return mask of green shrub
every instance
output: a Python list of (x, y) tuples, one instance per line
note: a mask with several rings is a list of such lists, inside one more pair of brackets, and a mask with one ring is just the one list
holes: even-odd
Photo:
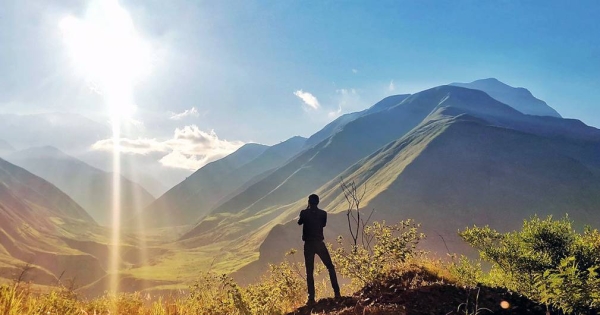
[(447, 268), (454, 281), (459, 285), (472, 288), (478, 287), (482, 283), (484, 282), (484, 275), (482, 270), (481, 261), (474, 262), (469, 260), (466, 256), (462, 255), (459, 257), (453, 257), (452, 262)]
[(303, 304), (307, 292), (305, 276), (300, 272), (300, 264), (296, 264), (285, 261), (277, 265), (270, 265), (268, 273), (258, 283), (248, 286), (245, 295), (248, 301), (252, 314), (284, 314)]
[[(469, 228), (459, 233), (464, 240), (478, 250), (482, 259), (492, 263), (492, 271), (482, 279), (489, 285), (500, 286), (522, 294), (530, 298), (553, 306), (567, 313), (586, 314), (600, 307), (600, 281), (597, 271), (600, 265), (600, 233), (587, 227), (582, 235), (578, 233), (572, 228), (572, 222), (566, 217), (560, 220), (553, 220), (551, 216), (543, 220), (536, 216), (529, 220), (525, 220), (521, 231), (500, 233), (486, 226)], [(463, 279), (466, 283), (472, 279)]]
[(424, 234), (417, 232), (420, 226), (411, 220), (405, 220), (393, 225), (386, 225), (385, 220), (381, 223), (377, 222), (365, 227), (363, 233), (362, 237), (368, 241), (357, 245), (344, 246), (342, 236), (338, 237), (338, 242), (340, 247), (333, 252), (333, 259), (340, 274), (350, 279), (354, 288), (359, 288), (368, 283), (379, 280), (400, 267), (404, 263), (421, 253), (415, 249), (419, 241), (424, 238)]

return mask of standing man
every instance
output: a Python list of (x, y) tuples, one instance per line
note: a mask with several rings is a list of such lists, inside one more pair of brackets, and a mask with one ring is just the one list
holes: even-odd
[(301, 211), (298, 222), (299, 225), (303, 225), (303, 229), (302, 240), (305, 242), (304, 247), (304, 253), (306, 269), (308, 293), (308, 299), (307, 304), (311, 304), (315, 303), (314, 270), (314, 257), (316, 253), (328, 270), (333, 290), (336, 298), (341, 298), (340, 291), (334, 266), (327, 248), (324, 242), (323, 229), (326, 225), (327, 219), (327, 212), (318, 208), (319, 198), (315, 193), (308, 197), (308, 205), (307, 209)]

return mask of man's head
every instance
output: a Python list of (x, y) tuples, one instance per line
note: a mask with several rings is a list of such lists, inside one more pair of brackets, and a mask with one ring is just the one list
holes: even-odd
[(317, 206), (319, 203), (319, 196), (315, 194), (311, 194), (308, 198), (308, 204), (312, 206)]

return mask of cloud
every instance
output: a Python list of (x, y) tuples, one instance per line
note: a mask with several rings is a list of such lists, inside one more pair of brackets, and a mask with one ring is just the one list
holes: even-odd
[(195, 155), (191, 155), (185, 154), (179, 151), (173, 151), (162, 158), (158, 161), (163, 165), (173, 167), (191, 170), (196, 170), (214, 160), (209, 158), (208, 156), (203, 156), (199, 157)]
[(355, 74), (358, 73), (358, 70), (353, 68), (351, 71)]
[(320, 106), (319, 102), (315, 96), (308, 92), (304, 92), (303, 90), (298, 90), (294, 92), (296, 96), (303, 100), (304, 103), (311, 108), (315, 110), (319, 109), (321, 107)]
[(389, 85), (388, 88), (389, 91), (394, 91), (395, 89), (394, 81), (392, 80), (391, 80)]
[(328, 114), (329, 117), (331, 118), (335, 118), (339, 116), (340, 116), (341, 112), (342, 112), (342, 108), (341, 104), (342, 103), (338, 104), (338, 109), (334, 111), (330, 111)]
[(197, 109), (194, 107), (190, 108), (192, 109), (188, 109), (180, 113), (175, 113), (171, 112), (171, 116), (170, 119), (173, 120), (180, 120), (186, 117), (191, 116), (195, 117), (199, 117), (199, 113)]
[[(119, 144), (120, 152), (124, 153), (146, 155), (155, 152), (167, 152), (169, 149), (165, 142), (161, 142), (155, 139), (149, 139), (141, 138), (135, 139), (121, 138)], [(105, 139), (98, 141), (92, 145), (92, 150), (101, 151), (113, 151), (114, 143), (113, 139)]]
[[(159, 161), (163, 166), (193, 170), (197, 170), (208, 163), (219, 159), (231, 153), (241, 147), (244, 143), (240, 141), (230, 141), (219, 139), (214, 130), (207, 132), (201, 130), (195, 125), (175, 129), (173, 138), (163, 141), (145, 138), (132, 139), (122, 138), (119, 144), (120, 150), (124, 153), (146, 155), (153, 153), (166, 153)], [(106, 139), (98, 141), (92, 145), (92, 150), (107, 151), (112, 151), (114, 147), (113, 139)]]
[(357, 89), (351, 88), (353, 89), (347, 89), (343, 88), (341, 89), (337, 89), (336, 92), (337, 93), (343, 96), (353, 95), (357, 95), (358, 94), (356, 90)]
[(346, 112), (358, 110), (362, 109), (365, 105), (360, 96), (357, 90), (353, 88), (348, 89), (344, 88), (335, 90), (336, 94), (334, 98), (338, 106), (336, 110), (332, 110), (328, 112), (328, 118), (335, 118), (341, 115), (344, 111)]
[(360, 109), (364, 107), (363, 101), (361, 99), (359, 94), (356, 89), (352, 88), (349, 89), (344, 88), (335, 90), (336, 94), (334, 98), (337, 104), (337, 109), (331, 110), (327, 114), (329, 118), (335, 118), (340, 116), (344, 112), (352, 111)]

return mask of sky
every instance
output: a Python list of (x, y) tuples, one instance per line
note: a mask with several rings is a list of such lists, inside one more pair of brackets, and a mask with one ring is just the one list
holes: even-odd
[[(122, 64), (102, 65), (98, 71), (124, 68), (132, 63), (144, 61), (144, 69), (132, 81), (130, 99), (136, 110), (124, 119), (124, 148), (130, 154), (155, 154), (162, 165), (192, 170), (232, 151), (248, 141), (272, 145), (296, 135), (307, 137), (340, 115), (364, 109), (388, 95), (417, 92), (438, 85), (494, 77), (512, 86), (525, 87), (565, 117), (579, 119), (591, 126), (600, 128), (600, 1), (489, 1), (485, 0), (429, 1), (253, 1), (194, 1), (122, 0), (115, 3), (122, 15), (108, 24), (124, 16), (135, 39), (120, 42), (119, 47), (130, 47), (139, 42), (148, 54), (136, 54)], [(81, 115), (102, 125), (111, 119), (108, 97), (77, 61), (62, 23), (68, 17), (82, 26), (103, 1), (0, 0), (0, 114), (68, 113)], [(91, 150), (110, 150), (112, 143), (109, 136), (82, 144)], [(103, 47), (91, 45), (92, 53), (106, 54)], [(74, 42), (89, 41), (96, 44), (92, 36), (85, 35)], [(110, 50), (118, 54), (132, 49)], [(77, 33), (82, 28), (67, 29)]]

